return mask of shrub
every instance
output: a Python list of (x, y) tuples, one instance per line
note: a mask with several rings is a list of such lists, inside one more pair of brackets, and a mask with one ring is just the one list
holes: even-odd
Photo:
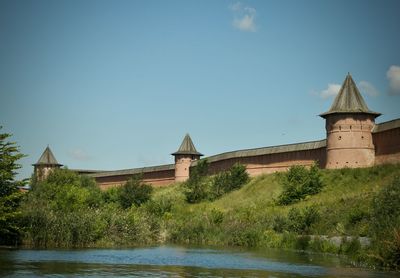
[(52, 246), (61, 247), (86, 246), (93, 243), (102, 236), (106, 226), (99, 216), (100, 211), (99, 207), (103, 205), (102, 193), (98, 187), (94, 186), (94, 182), (90, 177), (80, 176), (73, 172), (66, 169), (58, 169), (51, 172), (47, 179), (41, 182), (37, 182), (31, 191), (25, 195), (25, 199), (22, 205), (23, 211), (23, 217), (21, 224), (26, 228), (26, 240), (36, 247), (41, 247)]
[(139, 175), (136, 175), (129, 180), (120, 188), (119, 195), (119, 201), (122, 208), (128, 208), (132, 206), (132, 205), (139, 206), (149, 200), (153, 189), (152, 186), (144, 183)]
[(190, 203), (197, 203), (206, 200), (214, 200), (229, 192), (240, 188), (249, 181), (249, 177), (244, 165), (237, 163), (232, 166), (228, 171), (223, 171), (212, 177), (207, 177), (208, 168), (208, 164), (207, 160), (201, 160), (195, 167), (191, 168), (189, 179), (184, 184), (186, 200)]
[(209, 197), (209, 181), (206, 176), (208, 171), (208, 164), (207, 160), (200, 160), (195, 167), (190, 168), (190, 175), (188, 180), (183, 184), (184, 188), (184, 192), (187, 202), (192, 203), (197, 203), (203, 201)]
[(240, 188), (249, 181), (249, 176), (246, 171), (246, 167), (240, 163), (236, 163), (227, 171), (221, 172), (215, 176), (213, 178), (211, 182), (211, 190), (210, 199), (216, 199), (227, 193)]
[(319, 169), (315, 163), (308, 170), (306, 167), (297, 165), (291, 167), (283, 176), (283, 191), (278, 198), (278, 204), (282, 205), (286, 205), (290, 204), (295, 203), (302, 200), (307, 196), (316, 194), (320, 192), (323, 186), (321, 178)]
[(118, 187), (112, 187), (103, 192), (103, 198), (104, 202), (109, 203), (119, 203), (119, 196), (120, 188)]
[(210, 199), (214, 200), (220, 197), (226, 193), (227, 187), (230, 181), (229, 173), (224, 171), (225, 172), (221, 172), (214, 176), (211, 185), (211, 194)]
[(247, 172), (246, 171), (246, 167), (239, 163), (235, 163), (229, 170), (229, 182), (226, 187), (226, 192), (241, 188), (241, 187), (249, 181), (249, 176)]
[(394, 180), (380, 191), (373, 200), (372, 205), (371, 220), (371, 226), (374, 239), (373, 257), (377, 263), (384, 267), (400, 270), (400, 177), (396, 177)]
[(309, 206), (311, 207), (307, 207), (302, 210), (295, 208), (290, 209), (290, 210), (287, 217), (287, 222), (288, 230), (299, 234), (305, 234), (309, 233), (311, 228), (312, 224), (316, 223), (320, 218), (320, 215), (318, 209), (314, 206)]
[(372, 205), (372, 211), (371, 215), (372, 219), (372, 227), (373, 231), (376, 235), (389, 230), (389, 234), (394, 228), (400, 227), (400, 177), (396, 177), (390, 184), (381, 189), (374, 199)]

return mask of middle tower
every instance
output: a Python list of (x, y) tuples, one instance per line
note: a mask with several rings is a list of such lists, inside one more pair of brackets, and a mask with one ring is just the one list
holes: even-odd
[(191, 162), (199, 159), (204, 154), (199, 153), (196, 149), (191, 139), (189, 134), (186, 134), (178, 150), (172, 154), (175, 158), (175, 182), (181, 182), (185, 181), (189, 178), (189, 174)]

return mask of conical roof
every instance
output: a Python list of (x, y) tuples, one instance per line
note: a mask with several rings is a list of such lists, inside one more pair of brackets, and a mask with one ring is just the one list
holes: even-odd
[(374, 112), (369, 109), (358, 89), (349, 72), (348, 73), (337, 96), (336, 97), (329, 111), (328, 111), (319, 115), (324, 118), (329, 114), (342, 113), (363, 113), (375, 115), (376, 118), (381, 113)]
[(47, 146), (45, 150), (37, 162), (34, 164), (32, 165), (50, 165), (61, 166), (63, 165), (58, 163), (49, 146)]
[(172, 153), (172, 155), (178, 155), (182, 154), (195, 155), (203, 156), (203, 154), (199, 153), (196, 149), (189, 134), (186, 134), (177, 152)]

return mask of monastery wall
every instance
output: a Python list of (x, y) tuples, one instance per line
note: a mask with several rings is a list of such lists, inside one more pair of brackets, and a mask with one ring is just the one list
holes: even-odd
[[(294, 165), (310, 166), (316, 161), (321, 168), (326, 168), (327, 153), (326, 146), (326, 140), (316, 141), (294, 144), (252, 149), (242, 150), (224, 153), (212, 156), (206, 158), (209, 163), (209, 173), (212, 174), (227, 170), (236, 163), (244, 164), (250, 176), (255, 176), (263, 174), (267, 174), (279, 171), (284, 171)], [(157, 186), (166, 186), (176, 181), (175, 164), (165, 165), (123, 170), (92, 173), (88, 174), (95, 178), (101, 189), (105, 190), (110, 187), (123, 184), (131, 177), (136, 174), (142, 174), (144, 182)], [(373, 143), (375, 150), (375, 165), (390, 163), (400, 163), (400, 118), (392, 121), (376, 124), (372, 131)], [(191, 168), (196, 165), (198, 161), (192, 161)]]
[(97, 184), (99, 185), (100, 189), (105, 190), (111, 187), (116, 186), (123, 185), (127, 181), (134, 175), (141, 174), (143, 182), (150, 184), (156, 187), (168, 185), (175, 182), (175, 172), (174, 165), (172, 164), (170, 165), (166, 165), (151, 167), (140, 168), (123, 170), (103, 172), (98, 173), (90, 174), (89, 175), (95, 178)]
[(373, 131), (373, 141), (375, 148), (375, 165), (387, 164), (400, 163), (400, 119), (395, 120), (376, 125)]
[[(316, 141), (296, 144), (285, 145), (270, 147), (235, 151), (212, 156), (206, 158), (209, 163), (209, 173), (212, 174), (227, 170), (236, 163), (240, 163), (246, 166), (247, 171), (250, 176), (254, 176), (287, 170), (291, 166), (296, 165), (311, 166), (316, 161), (323, 169), (326, 159), (326, 143), (325, 139), (320, 141)], [(191, 166), (195, 166), (198, 162), (194, 162)]]

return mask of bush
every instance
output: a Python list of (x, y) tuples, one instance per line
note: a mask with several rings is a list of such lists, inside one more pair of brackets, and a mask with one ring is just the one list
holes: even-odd
[(377, 194), (372, 203), (371, 222), (371, 226), (374, 239), (373, 257), (377, 263), (384, 267), (400, 270), (400, 177), (396, 177), (389, 185), (385, 187)]
[(102, 194), (99, 188), (95, 186), (93, 179), (84, 176), (80, 176), (73, 172), (66, 169), (56, 169), (50, 173), (47, 179), (41, 182), (37, 182), (31, 191), (25, 195), (25, 199), (22, 205), (23, 211), (23, 218), (21, 223), (26, 229), (25, 239), (31, 244), (36, 247), (54, 246), (59, 247), (86, 246), (94, 242), (101, 237), (105, 225), (99, 216), (100, 211), (99, 209), (103, 204)]
[(244, 165), (237, 163), (232, 166), (228, 171), (223, 171), (212, 177), (207, 177), (208, 168), (208, 164), (207, 160), (201, 160), (195, 167), (191, 168), (190, 176), (188, 180), (184, 185), (185, 189), (185, 194), (187, 202), (192, 203), (197, 203), (206, 200), (214, 200), (229, 192), (240, 188), (249, 181), (249, 176)]
[(37, 183), (33, 190), (27, 194), (23, 204), (23, 214), (22, 225), (26, 227), (25, 242), (36, 247), (78, 247), (102, 245), (111, 246), (115, 244), (120, 245), (129, 245), (154, 242), (158, 239), (159, 225), (158, 219), (152, 217), (144, 210), (140, 210), (133, 206), (129, 209), (122, 209), (121, 198), (130, 195), (134, 198), (124, 198), (126, 206), (134, 204), (141, 204), (150, 197), (151, 187), (142, 183), (138, 176), (129, 181), (125, 187), (117, 187), (101, 192), (92, 179), (86, 176), (80, 176), (75, 173), (65, 169), (53, 170), (45, 181)]
[(390, 231), (391, 232), (394, 228), (398, 228), (400, 225), (400, 177), (396, 177), (389, 185), (382, 188), (380, 192), (376, 196), (373, 201), (372, 206), (372, 211), (371, 215), (372, 219), (372, 225), (373, 231), (376, 235), (386, 231)]
[(229, 170), (229, 182), (226, 187), (226, 192), (232, 191), (240, 188), (249, 181), (249, 176), (247, 172), (246, 171), (246, 167), (239, 163), (235, 163)]
[(103, 191), (103, 199), (105, 203), (119, 203), (119, 199), (120, 189), (119, 187), (113, 187), (109, 188), (105, 191)]
[(190, 168), (190, 174), (189, 178), (183, 185), (185, 190), (184, 191), (185, 196), (188, 203), (197, 203), (202, 201), (208, 199), (209, 195), (209, 188), (210, 186), (208, 178), (207, 180), (208, 165), (209, 167), (207, 160), (200, 160), (195, 167)]
[(211, 194), (210, 199), (214, 199), (218, 198), (227, 193), (240, 188), (249, 181), (249, 176), (246, 171), (246, 167), (240, 163), (236, 163), (227, 171), (222, 172), (213, 177), (211, 185)]
[(278, 198), (278, 204), (282, 205), (286, 205), (298, 202), (310, 195), (318, 194), (322, 189), (323, 186), (321, 178), (320, 171), (317, 165), (313, 164), (309, 169), (303, 166), (296, 165), (291, 167), (283, 176), (283, 191)]
[(142, 182), (141, 176), (136, 175), (129, 180), (120, 188), (119, 195), (119, 200), (121, 207), (125, 209), (131, 207), (132, 205), (139, 206), (144, 203), (150, 200), (151, 194), (153, 189), (151, 185), (146, 184)]
[(307, 207), (302, 210), (300, 210), (296, 208), (292, 208), (289, 212), (287, 218), (287, 222), (288, 230), (299, 234), (305, 234), (310, 233), (311, 228), (312, 224), (316, 223), (320, 218), (320, 215), (318, 209), (314, 206), (309, 206), (311, 207)]

